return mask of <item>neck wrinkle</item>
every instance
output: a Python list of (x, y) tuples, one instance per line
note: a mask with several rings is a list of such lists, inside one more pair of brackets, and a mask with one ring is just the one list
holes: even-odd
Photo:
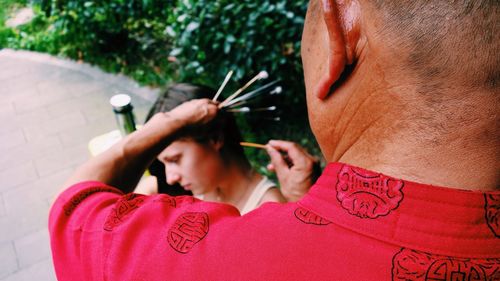
[[(437, 114), (426, 123), (414, 121), (410, 119), (402, 121), (398, 118), (390, 118), (391, 114), (385, 114), (378, 117), (365, 118), (366, 122), (358, 122), (352, 118), (349, 124), (368, 124), (364, 126), (350, 126), (343, 133), (339, 147), (335, 151), (336, 155), (330, 159), (337, 161), (380, 172), (397, 178), (401, 178), (425, 184), (444, 186), (467, 190), (491, 191), (500, 189), (500, 163), (499, 159), (500, 149), (499, 142), (491, 139), (499, 130), (484, 124), (487, 120), (483, 122), (464, 125), (458, 130), (450, 130), (447, 126), (448, 122), (454, 122), (454, 120), (437, 120), (443, 116)], [(433, 125), (443, 121), (443, 128), (437, 128)], [(436, 129), (452, 132), (444, 134)], [(358, 121), (364, 119), (360, 117)], [(452, 124), (448, 126), (457, 126)]]

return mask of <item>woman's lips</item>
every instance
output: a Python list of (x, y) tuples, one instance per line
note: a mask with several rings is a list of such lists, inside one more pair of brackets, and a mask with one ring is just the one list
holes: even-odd
[(187, 185), (182, 185), (182, 187), (186, 190), (191, 190), (191, 184), (185, 184)]

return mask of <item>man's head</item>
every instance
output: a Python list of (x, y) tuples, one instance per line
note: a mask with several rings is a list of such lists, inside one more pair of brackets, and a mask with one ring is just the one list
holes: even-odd
[[(356, 131), (353, 135), (370, 134), (371, 125), (384, 122), (388, 132), (377, 132), (382, 137), (384, 133), (394, 135), (400, 127), (419, 125), (427, 130), (433, 128), (438, 133), (472, 122), (481, 114), (493, 114), (489, 112), (481, 113), (474, 109), (478, 103), (493, 102), (499, 104), (497, 85), (500, 78), (499, 33), (500, 3), (495, 0), (466, 1), (416, 0), (312, 0), (307, 14), (302, 43), (302, 52), (308, 104), (311, 126), (327, 160), (338, 160), (349, 143), (343, 142), (344, 132)], [(456, 115), (463, 115), (460, 124), (454, 124)]]

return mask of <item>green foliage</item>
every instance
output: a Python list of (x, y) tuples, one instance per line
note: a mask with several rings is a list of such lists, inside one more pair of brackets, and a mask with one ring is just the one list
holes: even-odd
[(240, 79), (252, 76), (262, 68), (279, 78), (295, 77), (287, 80), (301, 80), (295, 78), (301, 75), (300, 54), (300, 40), (307, 1), (292, 1), (280, 0), (254, 1), (250, 0), (238, 1), (183, 0), (179, 2), (169, 18), (168, 34), (176, 38), (171, 55), (179, 58), (181, 64), (180, 75), (181, 79), (196, 80), (211, 84), (224, 78), (225, 74), (231, 69), (235, 70), (235, 78)]
[[(214, 87), (218, 87), (229, 70), (234, 70), (235, 72), (233, 85), (240, 86), (262, 70), (269, 71), (271, 79), (279, 79), (284, 87), (284, 96), (276, 104), (285, 111), (279, 123), (256, 118), (239, 118), (239, 124), (243, 129), (246, 140), (264, 143), (273, 138), (288, 139), (298, 142), (317, 153), (316, 144), (308, 129), (306, 114), (302, 68), (300, 56), (300, 40), (308, 1), (266, 0), (257, 1), (249, 0), (236, 1), (218, 0), (180, 0), (168, 19), (167, 33), (175, 39), (170, 55), (177, 58), (177, 80), (202, 83)], [(258, 155), (259, 161), (267, 159), (266, 154)]]
[(36, 17), (33, 22), (13, 30), (0, 30), (0, 47), (19, 48), (56, 54), (99, 65), (108, 71), (124, 73), (131, 76), (143, 84), (162, 85), (169, 79), (170, 65), (167, 59), (171, 38), (164, 34), (167, 22), (165, 21), (172, 9), (172, 1), (154, 0), (131, 1), (119, 0), (96, 1), (58, 0), (42, 0), (40, 5), (35, 5)]
[[(229, 70), (234, 70), (235, 74), (225, 93), (227, 95), (262, 70), (268, 71), (271, 80), (279, 79), (284, 89), (284, 93), (279, 100), (272, 101), (282, 109), (281, 122), (273, 122), (260, 118), (237, 118), (246, 140), (263, 143), (275, 138), (297, 141), (319, 155), (307, 123), (300, 51), (300, 40), (308, 1), (266, 0), (257, 1), (247, 0), (236, 1), (218, 0), (110, 0), (103, 1), (91, 0), (37, 0), (34, 5), (36, 16), (31, 23), (12, 29), (0, 25), (0, 47), (20, 48), (60, 55), (98, 65), (108, 71), (125, 73), (144, 85), (164, 85), (170, 81), (196, 82), (217, 88)], [(252, 161), (261, 164), (268, 160), (265, 154), (249, 150)], [(10, 1), (10, 6), (23, 1), (0, 0)]]
[(26, 5), (26, 0), (0, 0), (0, 50), (4, 46), (6, 46), (9, 39), (15, 37), (14, 31), (12, 29), (5, 27), (5, 23), (8, 19), (11, 13), (15, 10)]

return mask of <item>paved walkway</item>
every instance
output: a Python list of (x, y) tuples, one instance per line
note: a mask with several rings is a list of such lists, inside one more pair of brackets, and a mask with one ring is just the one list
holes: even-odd
[(114, 93), (125, 93), (131, 95), (137, 120), (142, 121), (159, 91), (146, 88), (141, 88), (125, 77), (107, 74), (91, 66), (55, 58), (47, 55), (22, 51), (5, 50), (0, 50), (0, 246), (0, 280), (56, 280), (52, 266), (47, 227), (48, 212), (51, 201), (63, 182), (75, 168), (86, 160), (89, 156), (87, 145), (91, 138), (117, 128), (108, 100)]

